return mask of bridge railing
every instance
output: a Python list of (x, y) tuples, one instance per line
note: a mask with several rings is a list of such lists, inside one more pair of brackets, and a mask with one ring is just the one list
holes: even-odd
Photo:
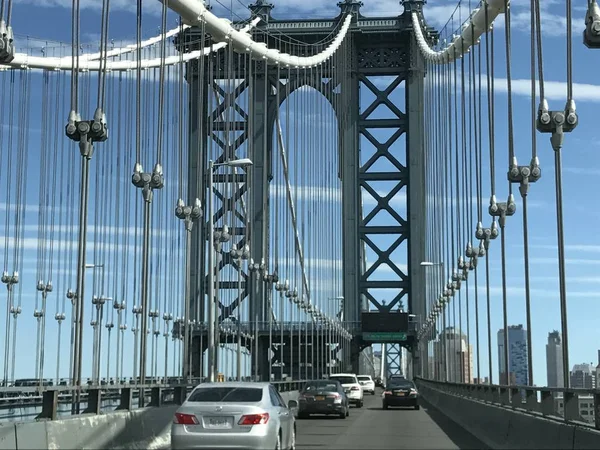
[[(112, 411), (128, 411), (143, 407), (158, 407), (170, 404), (182, 404), (186, 397), (188, 392), (203, 381), (199, 378), (190, 380), (188, 384), (183, 383), (175, 384), (153, 384), (91, 385), (79, 387), (73, 386), (56, 386), (16, 387), (2, 388), (0, 392), (3, 396), (0, 400), (0, 411), (10, 412), (0, 415), (4, 420), (23, 420), (29, 417), (38, 420), (56, 420), (70, 415), (70, 406), (78, 392), (82, 414), (95, 414), (106, 413)], [(271, 382), (280, 392), (298, 391), (306, 381), (293, 380), (291, 381), (277, 381)], [(37, 411), (27, 414), (17, 413), (25, 409)], [(68, 412), (61, 410), (61, 406), (68, 406)], [(143, 391), (143, 402), (139, 399)]]
[(541, 387), (531, 386), (457, 383), (431, 380), (415, 377), (417, 384), (449, 394), (501, 407), (508, 408), (536, 416), (559, 420), (581, 426), (593, 428), (600, 430), (600, 389), (561, 388)]

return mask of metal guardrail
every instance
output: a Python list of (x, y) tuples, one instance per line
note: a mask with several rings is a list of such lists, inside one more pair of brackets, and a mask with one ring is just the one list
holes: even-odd
[[(415, 377), (416, 382), (430, 388), (439, 390), (449, 394), (467, 398), (485, 403), (507, 408), (546, 418), (560, 420), (565, 422), (600, 430), (600, 389), (558, 388), (512, 385), (512, 386), (488, 384), (472, 384), (447, 382), (431, 380)], [(593, 402), (593, 421), (586, 421), (580, 412), (580, 397), (589, 397), (588, 403)], [(557, 403), (562, 405), (563, 414), (561, 416)]]
[[(185, 384), (114, 385), (102, 386), (52, 386), (20, 388), (4, 388), (3, 392), (9, 391), (17, 393), (33, 393), (34, 395), (25, 397), (21, 395), (0, 399), (12, 408), (41, 406), (41, 412), (36, 416), (36, 420), (56, 420), (58, 416), (58, 404), (70, 404), (78, 391), (81, 395), (80, 402), (88, 404), (82, 414), (100, 414), (103, 409), (103, 401), (110, 399), (118, 400), (118, 406), (113, 410), (132, 410), (136, 408), (134, 398), (138, 399), (138, 407), (159, 407), (165, 404), (182, 404), (187, 396), (188, 392), (200, 383), (199, 378), (198, 381)], [(293, 381), (277, 381), (271, 382), (279, 392), (286, 392), (299, 390), (305, 381), (291, 380)], [(140, 399), (140, 392), (144, 393)], [(150, 402), (146, 402), (149, 397)]]

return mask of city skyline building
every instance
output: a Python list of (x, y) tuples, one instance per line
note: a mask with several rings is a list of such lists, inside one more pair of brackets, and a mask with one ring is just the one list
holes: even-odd
[(527, 338), (527, 333), (522, 324), (517, 325), (508, 326), (509, 365), (508, 372), (510, 376), (506, 373), (504, 357), (504, 329), (500, 329), (497, 334), (498, 346), (499, 374), (500, 384), (508, 385), (509, 384), (523, 385), (524, 386), (528, 384), (528, 361)]
[(598, 363), (595, 370), (596, 384), (596, 388), (598, 388), (600, 383), (600, 350), (598, 350)]
[(570, 388), (591, 389), (596, 389), (596, 374), (592, 364), (582, 363), (584, 364), (575, 364), (570, 374)]
[(562, 352), (562, 341), (560, 333), (556, 330), (548, 333), (548, 341), (546, 345), (546, 355), (547, 377), (547, 387), (564, 387), (563, 363)]
[(434, 344), (434, 355), (436, 364), (433, 368), (436, 379), (445, 380), (447, 374), (447, 381), (459, 383), (473, 383), (473, 363), (472, 358), (473, 354), (472, 347), (467, 341), (466, 335), (459, 330), (455, 330), (454, 327), (448, 327), (438, 335), (438, 339)]

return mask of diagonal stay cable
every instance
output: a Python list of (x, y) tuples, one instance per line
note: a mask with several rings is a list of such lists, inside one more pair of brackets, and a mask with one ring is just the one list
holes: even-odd
[(283, 169), (283, 175), (285, 179), (286, 187), (286, 194), (291, 216), (293, 229), (295, 234), (296, 251), (299, 259), (302, 275), (303, 283), (307, 297), (310, 302), (310, 291), (305, 266), (304, 256), (299, 234), (297, 220), (296, 211), (293, 198), (289, 174), (288, 162), (285, 149), (282, 129), (279, 115), (276, 116), (277, 135), (278, 143)]

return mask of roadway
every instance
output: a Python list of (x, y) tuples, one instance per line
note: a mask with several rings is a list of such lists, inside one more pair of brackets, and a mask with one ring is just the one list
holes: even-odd
[(297, 420), (297, 449), (340, 450), (369, 449), (430, 449), (434, 450), (449, 449), (486, 449), (486, 446), (436, 410), (423, 403), (420, 410), (395, 408), (386, 410), (381, 409), (381, 390), (374, 396), (366, 395), (363, 408), (352, 407), (349, 418), (341, 419), (336, 417), (314, 416), (309, 419)]

